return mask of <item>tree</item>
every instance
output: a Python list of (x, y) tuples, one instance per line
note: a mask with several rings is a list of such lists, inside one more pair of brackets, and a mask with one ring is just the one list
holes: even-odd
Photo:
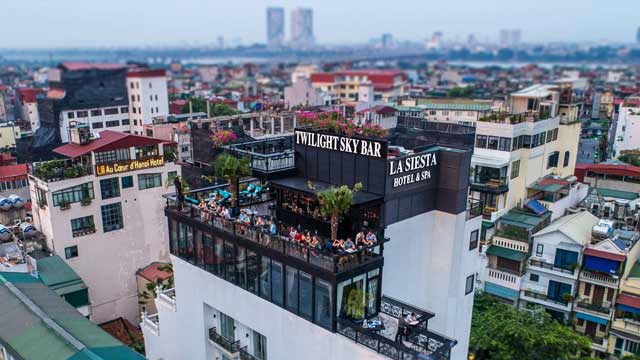
[(353, 203), (353, 198), (354, 194), (362, 189), (362, 183), (356, 183), (352, 189), (345, 185), (337, 187), (332, 186), (324, 190), (318, 191), (315, 187), (312, 182), (308, 181), (308, 186), (310, 189), (316, 191), (316, 195), (320, 206), (320, 211), (323, 216), (330, 216), (331, 234), (331, 238), (333, 242), (337, 239), (338, 223), (339, 216), (347, 212), (351, 207)]
[(219, 103), (212, 106), (210, 115), (211, 117), (236, 115), (240, 113), (239, 111), (234, 109), (227, 105), (225, 104)]
[(453, 88), (448, 91), (447, 96), (450, 97), (470, 97), (473, 93), (473, 88), (469, 86), (464, 87), (454, 86)]
[(225, 178), (228, 181), (231, 194), (231, 206), (235, 208), (238, 189), (238, 180), (243, 177), (251, 175), (250, 161), (250, 157), (237, 157), (225, 152), (217, 157), (214, 162), (210, 166), (214, 168), (215, 173), (217, 177)]
[[(146, 283), (146, 290), (139, 294), (139, 295), (142, 300), (139, 300), (139, 304), (144, 305), (149, 301), (157, 297), (157, 290), (156, 292), (157, 285), (150, 282)], [(170, 274), (169, 277), (162, 282), (161, 287), (162, 290), (166, 290), (170, 289), (174, 287), (174, 283), (173, 272), (172, 264), (166, 264), (164, 265), (158, 266), (158, 270), (165, 272)]]
[(206, 114), (207, 108), (207, 101), (205, 98), (201, 97), (192, 97), (188, 99), (187, 98), (187, 103), (181, 108), (181, 112), (184, 114), (188, 114), (190, 111), (189, 102), (191, 102), (191, 109), (193, 113), (201, 112), (205, 112)]
[(640, 150), (638, 149), (634, 149), (636, 150), (632, 150), (624, 151), (617, 159), (625, 163), (635, 166), (640, 166)]
[(589, 338), (578, 333), (569, 327), (558, 322), (545, 312), (533, 313), (519, 310), (512, 306), (499, 302), (485, 294), (477, 294), (475, 300), (471, 328), (470, 349), (476, 353), (476, 359), (507, 360), (538, 360), (549, 359), (562, 360), (583, 359), (583, 355), (589, 353), (591, 342)]

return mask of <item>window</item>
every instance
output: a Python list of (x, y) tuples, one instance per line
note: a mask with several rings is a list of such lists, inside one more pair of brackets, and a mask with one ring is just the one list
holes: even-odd
[(488, 143), (487, 148), (489, 149), (496, 150), (498, 149), (499, 137), (491, 136), (489, 136), (488, 139)]
[(103, 123), (101, 122), (95, 122), (91, 124), (93, 129), (103, 128)]
[(156, 101), (158, 101), (158, 95), (156, 95), (158, 94), (154, 95)]
[(270, 258), (263, 256), (261, 259), (262, 264), (261, 268), (260, 281), (260, 296), (268, 300), (272, 299), (271, 298), (271, 267)]
[(159, 112), (159, 108), (157, 106), (155, 109), (156, 114), (157, 113)]
[(563, 167), (567, 167), (569, 165), (570, 157), (570, 153), (569, 151), (565, 151), (563, 163)]
[(87, 216), (83, 217), (74, 219), (71, 220), (71, 225), (73, 236), (76, 236), (76, 234), (86, 230), (95, 229), (94, 219), (93, 216)]
[(565, 294), (571, 294), (571, 285), (569, 284), (558, 282), (553, 280), (549, 280), (547, 295), (548, 298), (553, 300), (560, 301), (566, 304)]
[(167, 183), (171, 185), (176, 177), (177, 177), (177, 171), (171, 171), (167, 173)]
[(139, 189), (142, 190), (150, 188), (160, 187), (162, 184), (161, 178), (161, 174), (159, 173), (156, 173), (152, 174), (140, 174), (138, 175), (138, 179)]
[(577, 325), (579, 326), (583, 326), (584, 324), (584, 320), (579, 318), (577, 320)]
[(562, 249), (556, 249), (556, 253), (555, 257), (554, 266), (563, 269), (571, 269), (577, 265), (578, 259), (578, 252), (570, 251)]
[(534, 282), (538, 282), (539, 280), (539, 275), (537, 274), (530, 274), (530, 281)]
[(137, 100), (139, 103), (140, 99), (140, 95), (137, 95)]
[(120, 149), (108, 151), (98, 152), (94, 153), (94, 156), (96, 164), (112, 163), (117, 161), (128, 160), (130, 159), (130, 152), (128, 148), (124, 149)]
[(584, 295), (587, 296), (589, 296), (591, 292), (591, 284), (589, 283), (585, 283), (584, 291)]
[(153, 102), (153, 96), (151, 95), (149, 97), (151, 102), (152, 100)]
[(121, 186), (124, 190), (124, 188), (129, 188), (133, 187), (133, 177), (131, 176), (123, 176), (121, 179)]
[(73, 112), (68, 112), (67, 114), (67, 118), (69, 119), (73, 119), (75, 115), (75, 113)]
[(298, 284), (299, 286), (298, 270), (290, 266), (286, 266), (286, 288), (285, 286), (286, 294), (286, 307), (287, 309), (296, 313), (298, 312)]
[(106, 127), (116, 127), (120, 126), (120, 121), (118, 120), (114, 120), (110, 121), (106, 121), (105, 123)]
[(121, 121), (121, 125), (126, 126), (124, 125), (128, 125), (130, 124), (130, 120), (128, 119), (122, 119)]
[(232, 342), (235, 341), (235, 324), (234, 319), (221, 312), (220, 313), (220, 335), (228, 340)]
[(513, 161), (511, 165), (511, 173), (510, 178), (513, 179), (517, 178), (519, 176), (520, 164), (520, 160), (515, 160), (517, 161)]
[(138, 82), (136, 82), (136, 89), (139, 89), (140, 83)]
[(102, 110), (98, 109), (96, 110), (91, 110), (91, 116), (101, 116), (102, 114)]
[(542, 257), (544, 248), (544, 245), (542, 244), (537, 244), (536, 249), (536, 256), (538, 257)]
[(551, 153), (548, 158), (547, 169), (558, 166), (559, 152), (556, 151)]
[(65, 253), (65, 259), (69, 259), (74, 258), (78, 256), (78, 250), (77, 246), (69, 246), (71, 247), (67, 247), (64, 249)]
[(86, 111), (78, 111), (76, 114), (78, 118), (81, 118), (88, 117), (88, 112)]
[(485, 135), (477, 135), (476, 140), (476, 147), (479, 148), (486, 148), (487, 146), (487, 136)]
[[(131, 95), (131, 101), (132, 103), (135, 102), (135, 95)], [(134, 111), (135, 113), (135, 109), (134, 107)]]
[(478, 246), (479, 231), (477, 230), (475, 230), (471, 232), (470, 237), (470, 241), (469, 250), (473, 250), (477, 248)]
[(509, 138), (500, 137), (498, 150), (503, 151), (511, 151), (511, 139)]
[(63, 202), (69, 204), (79, 202), (86, 198), (94, 199), (93, 182), (88, 182), (73, 187), (57, 191), (52, 193), (53, 206), (59, 206)]
[(315, 323), (328, 329), (331, 329), (333, 304), (332, 303), (332, 289), (331, 284), (323, 280), (316, 278), (315, 289), (315, 310), (314, 317)]
[(558, 132), (558, 128), (554, 129), (553, 129), (552, 133), (552, 137), (554, 141), (557, 140)]
[(283, 267), (282, 263), (272, 260), (271, 268), (272, 276), (271, 274), (272, 280), (272, 301), (276, 304), (282, 306), (283, 304), (283, 294), (282, 290), (283, 286)]
[(181, 152), (189, 152), (189, 145), (181, 145)]
[(253, 333), (253, 355), (258, 359), (263, 360), (267, 360), (267, 338), (254, 330)]
[(474, 286), (474, 275), (471, 275), (466, 278), (465, 289), (465, 295), (467, 295), (472, 292), (473, 292)]
[(110, 109), (105, 109), (104, 114), (107, 115), (113, 115), (118, 114), (118, 108), (108, 108)]
[(311, 320), (312, 318), (312, 296), (313, 292), (312, 281), (312, 276), (300, 270), (299, 275), (299, 314), (306, 319)]
[(547, 139), (547, 143), (551, 142), (552, 140), (553, 142), (553, 130), (548, 130), (546, 133)]
[(131, 89), (134, 89), (134, 84), (132, 81), (130, 84)]
[(128, 107), (121, 107), (120, 109), (120, 113), (125, 114), (123, 113), (128, 113)]
[(137, 119), (134, 119), (134, 125), (138, 126), (136, 125), (138, 125)]
[(145, 145), (147, 146), (137, 147), (135, 149), (135, 153), (136, 159), (144, 158), (152, 156), (156, 156), (159, 155), (158, 145)]
[(152, 86), (152, 84), (150, 81), (149, 83), (149, 87), (151, 90)]
[(101, 206), (101, 210), (102, 220), (104, 232), (107, 232), (123, 228), (123, 224), (122, 209), (120, 202), (112, 204), (106, 205)]
[(138, 112), (137, 111), (135, 107), (134, 108), (133, 106), (132, 111), (134, 114)]
[(120, 192), (119, 183), (118, 177), (114, 177), (112, 178), (100, 180), (101, 196), (103, 200), (112, 198), (120, 196)]
[(151, 137), (153, 137), (153, 130), (151, 129), (146, 129), (146, 136)]

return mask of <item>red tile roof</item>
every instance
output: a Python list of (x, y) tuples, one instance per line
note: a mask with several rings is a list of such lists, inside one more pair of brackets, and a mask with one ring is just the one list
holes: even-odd
[(140, 78), (157, 77), (161, 77), (166, 76), (166, 71), (163, 69), (155, 69), (153, 70), (140, 70), (128, 72), (127, 75), (128, 78)]
[(95, 151), (104, 151), (140, 146), (158, 144), (162, 143), (162, 140), (143, 136), (128, 134), (121, 132), (109, 130), (105, 130), (99, 133), (99, 138), (83, 145), (68, 143), (52, 150), (56, 153), (72, 158), (78, 157)]
[(103, 330), (110, 334), (121, 342), (128, 346), (132, 346), (134, 343), (144, 341), (142, 332), (137, 327), (127, 320), (121, 317), (110, 321), (103, 323), (99, 325)]
[(17, 92), (23, 102), (28, 103), (34, 103), (36, 102), (36, 98), (38, 94), (42, 94), (44, 92), (42, 89), (34, 88), (18, 88)]
[(617, 298), (615, 303), (625, 305), (635, 308), (640, 308), (640, 297), (638, 297), (623, 293), (624, 294), (620, 294)]
[(10, 154), (4, 153), (0, 153), (0, 166), (3, 165), (9, 165), (16, 164), (17, 159), (15, 157)]
[(401, 76), (404, 81), (406, 78), (406, 74), (400, 70), (382, 70), (375, 69), (371, 70), (359, 70), (339, 71), (332, 73), (315, 73), (311, 74), (311, 81), (317, 83), (331, 83), (335, 82), (335, 76), (365, 76), (374, 86), (374, 90), (388, 90), (392, 89), (395, 82), (396, 77)]
[(101, 63), (79, 62), (63, 62), (58, 66), (65, 70), (70, 71), (75, 71), (95, 69), (102, 70), (111, 70), (124, 68), (126, 66), (119, 64)]
[(359, 111), (358, 113), (363, 114), (361, 113), (373, 112), (377, 114), (386, 114), (395, 113), (396, 111), (393, 107), (382, 105), (379, 105)]
[(161, 270), (160, 268), (169, 265), (166, 263), (158, 262), (154, 262), (149, 265), (145, 267), (138, 270), (136, 274), (153, 283), (157, 283), (158, 279), (163, 281), (170, 277), (172, 274), (168, 272)]
[(569, 184), (569, 181), (563, 179), (545, 178), (544, 178), (539, 181), (538, 180), (538, 185), (542, 186), (551, 185), (559, 185), (564, 186)]
[(586, 255), (595, 257), (602, 258), (619, 262), (622, 262), (626, 260), (626, 256), (621, 254), (616, 254), (603, 251), (591, 248), (586, 248), (588, 249), (585, 249), (583, 254)]
[(335, 74), (329, 73), (315, 73), (311, 74), (311, 82), (318, 83), (333, 83), (335, 80)]
[(630, 165), (608, 164), (576, 164), (576, 168), (575, 170), (576, 176), (580, 177), (579, 174), (583, 176), (586, 171), (592, 172), (600, 174), (616, 175), (621, 176), (627, 176), (640, 177), (640, 167)]
[(9, 180), (22, 179), (26, 178), (28, 170), (27, 168), (27, 164), (17, 164), (15, 165), (10, 165), (0, 166), (0, 180), (5, 181)]

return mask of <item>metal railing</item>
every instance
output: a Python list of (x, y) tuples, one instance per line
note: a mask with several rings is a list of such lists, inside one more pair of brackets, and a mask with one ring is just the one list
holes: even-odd
[(530, 261), (529, 259), (529, 265), (535, 267), (543, 268), (546, 269), (565, 273), (573, 275), (575, 273), (575, 269), (568, 269), (557, 267), (555, 265), (548, 263), (544, 261), (536, 260), (531, 259)]
[(468, 199), (468, 202), (466, 212), (466, 219), (468, 220), (482, 215), (483, 211), (483, 204), (481, 201), (473, 199)]
[(239, 359), (242, 360), (261, 360), (261, 359), (253, 355), (249, 352), (247, 346), (240, 348), (239, 353)]
[(610, 314), (611, 307), (604, 306), (604, 304), (595, 304), (588, 300), (578, 300), (576, 303), (577, 307), (580, 308), (600, 313), (607, 315)]
[(546, 294), (545, 294), (530, 290), (524, 290), (524, 295), (527, 297), (554, 303), (561, 305), (566, 306), (568, 305), (568, 301), (561, 299), (551, 298)]
[(47, 182), (52, 182), (75, 178), (93, 174), (93, 167), (89, 164), (81, 164), (70, 159), (57, 159), (53, 160), (33, 163), (28, 165), (28, 172), (34, 177)]
[(240, 344), (239, 340), (235, 341), (230, 340), (218, 333), (216, 327), (209, 328), (209, 339), (227, 351), (232, 354), (237, 354), (240, 350)]
[(580, 277), (585, 280), (595, 281), (612, 285), (617, 286), (619, 279), (615, 278), (608, 274), (592, 272), (588, 270), (582, 270), (580, 274)]

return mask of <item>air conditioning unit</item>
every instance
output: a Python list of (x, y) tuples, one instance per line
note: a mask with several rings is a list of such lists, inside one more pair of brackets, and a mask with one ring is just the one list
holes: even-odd
[(33, 221), (33, 218), (30, 216), (26, 216), (24, 220), (25, 222), (29, 222), (29, 223)]
[(14, 219), (14, 226), (19, 226), (22, 222), (22, 220), (18, 218), (19, 219)]

